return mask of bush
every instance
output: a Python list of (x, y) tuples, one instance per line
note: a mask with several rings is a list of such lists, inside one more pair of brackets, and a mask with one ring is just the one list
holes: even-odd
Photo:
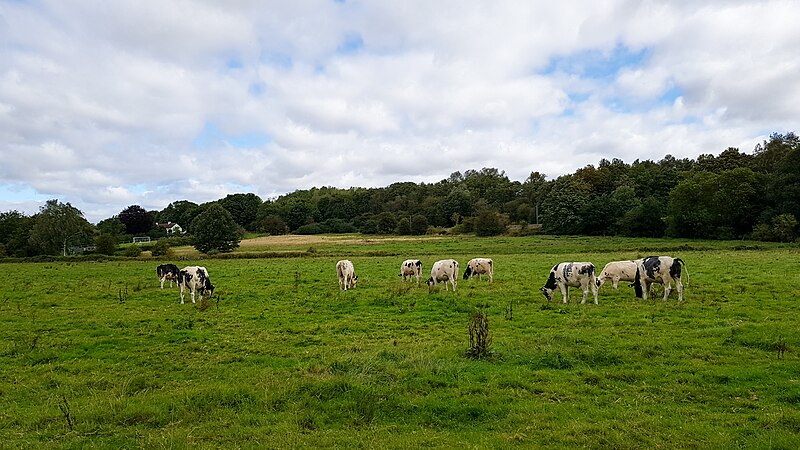
[(283, 235), (288, 233), (288, 228), (285, 222), (279, 216), (275, 215), (268, 215), (261, 220), (258, 227), (260, 230), (271, 235)]
[(325, 231), (321, 225), (317, 223), (312, 223), (304, 225), (297, 228), (292, 234), (305, 235), (312, 235), (325, 233)]
[(410, 221), (407, 217), (402, 217), (398, 222), (396, 232), (399, 235), (411, 235), (411, 230)]
[(113, 255), (117, 249), (117, 238), (110, 234), (101, 234), (95, 238), (96, 253), (107, 255)]
[(422, 235), (426, 233), (428, 228), (428, 220), (425, 215), (417, 214), (412, 216), (410, 226), (410, 233), (413, 235)]
[(499, 213), (495, 211), (487, 209), (483, 209), (478, 215), (475, 220), (475, 231), (477, 235), (482, 237), (499, 235), (504, 233), (506, 228), (503, 219)]
[(142, 251), (141, 247), (135, 244), (128, 246), (124, 251), (124, 256), (131, 257), (138, 257), (141, 255)]
[(166, 239), (160, 239), (152, 246), (151, 251), (152, 256), (163, 256), (167, 255), (171, 253), (170, 246)]
[(797, 238), (796, 230), (798, 223), (793, 214), (782, 214), (772, 218), (771, 223), (759, 223), (754, 228), (751, 236), (753, 240), (784, 242), (792, 242)]

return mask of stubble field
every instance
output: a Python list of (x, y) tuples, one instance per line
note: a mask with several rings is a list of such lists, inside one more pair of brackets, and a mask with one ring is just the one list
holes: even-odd
[[(312, 241), (262, 240), (243, 245), (237, 255), (294, 251), (303, 257), (0, 264), (0, 439), (6, 448), (182, 448), (186, 447), (501, 448), (560, 447), (627, 448), (800, 448), (800, 303), (800, 251), (797, 246), (732, 242), (550, 237), (501, 238), (443, 237), (398, 240), (339, 236)], [(637, 300), (624, 282), (618, 291), (603, 286), (599, 305), (578, 305), (579, 291), (573, 290), (571, 304), (547, 303), (539, 291), (552, 265), (564, 261), (590, 261), (600, 268), (608, 261), (669, 254), (686, 261), (690, 277), (683, 301)], [(481, 256), (495, 259), (495, 283), (459, 280), (457, 293), (401, 282), (397, 274), (404, 258), (421, 258), (426, 274), (435, 260), (455, 257), (463, 270), (468, 259)], [(163, 262), (206, 266), (217, 289), (211, 303), (180, 305), (178, 288), (159, 289), (154, 267)], [(478, 306), (486, 308), (492, 339), (492, 355), (480, 360), (467, 358), (469, 314)], [(353, 260), (360, 281), (354, 291), (340, 292), (333, 265), (344, 257)], [(175, 253), (191, 258), (189, 250)]]

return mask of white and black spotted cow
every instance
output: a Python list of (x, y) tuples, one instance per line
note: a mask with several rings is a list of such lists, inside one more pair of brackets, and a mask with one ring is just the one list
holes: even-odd
[(482, 278), (482, 274), (487, 274), (489, 282), (493, 282), (493, 260), (488, 258), (474, 258), (469, 261), (462, 278), (467, 281), (471, 277), (478, 276), (480, 281)]
[(422, 269), (422, 264), (421, 260), (413, 260), (409, 259), (404, 261), (401, 265), (399, 277), (400, 275), (405, 283), (407, 277), (411, 279), (416, 276), (418, 286), (420, 284)]
[(448, 290), (447, 284), (448, 282), (452, 285), (454, 293), (456, 290), (456, 283), (459, 271), (459, 265), (457, 261), (452, 259), (442, 260), (438, 261), (432, 266), (430, 278), (425, 282), (430, 286), (438, 285), (439, 282), (444, 282), (446, 290)]
[[(636, 297), (646, 300), (652, 283), (659, 283), (664, 285), (664, 295), (663, 300), (666, 301), (671, 291), (671, 285), (674, 281), (678, 295), (678, 302), (682, 301), (683, 286), (681, 280), (682, 267), (685, 268), (685, 264), (683, 260), (667, 256), (650, 256), (636, 261), (637, 265), (637, 269), (632, 286), (634, 286)], [(688, 268), (687, 271), (687, 284), (688, 282)]]
[(585, 304), (590, 287), (594, 297), (594, 303), (598, 305), (598, 294), (597, 289), (599, 283), (595, 275), (595, 267), (592, 263), (586, 262), (565, 262), (558, 264), (551, 269), (548, 280), (544, 286), (540, 289), (549, 302), (552, 300), (554, 290), (558, 287), (562, 294), (563, 303), (568, 303), (568, 291), (569, 287), (581, 287), (583, 292), (581, 304)]
[(159, 278), (160, 282), (161, 289), (163, 289), (164, 283), (168, 279), (170, 282), (170, 288), (173, 284), (173, 281), (178, 282), (179, 270), (177, 266), (173, 264), (162, 264), (157, 267), (157, 274)]
[(200, 301), (207, 291), (210, 299), (213, 295), (214, 286), (211, 284), (208, 271), (204, 267), (198, 266), (188, 266), (180, 270), (178, 278), (178, 283), (180, 287), (181, 304), (184, 304), (184, 298), (186, 290), (190, 290), (192, 303), (195, 303), (195, 292), (199, 292)]

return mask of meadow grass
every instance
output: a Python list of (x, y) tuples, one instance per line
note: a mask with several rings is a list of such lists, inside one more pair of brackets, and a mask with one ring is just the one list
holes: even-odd
[[(459, 237), (402, 239), (336, 236), (315, 243), (311, 257), (185, 260), (178, 265), (204, 264), (218, 290), (210, 302), (180, 305), (178, 288), (159, 290), (154, 261), (0, 264), (0, 328), (0, 442), (6, 448), (218, 448), (222, 447), (475, 448), (585, 447), (600, 448), (800, 448), (799, 285), (800, 252), (798, 246), (729, 242), (564, 237), (489, 238)], [(599, 268), (608, 261), (666, 253), (686, 260), (690, 275), (684, 301), (636, 300), (624, 282), (618, 290), (603, 286), (599, 305), (579, 305), (580, 293), (572, 289), (572, 303), (546, 302), (539, 291), (552, 265), (564, 261), (592, 261)], [(402, 259), (421, 257), (426, 272), (435, 260), (454, 257), (463, 265), (475, 256), (493, 257), (496, 266), (495, 283), (459, 280), (457, 293), (402, 282), (398, 274)], [(484, 359), (467, 358), (469, 316), (477, 306), (486, 308), (492, 337), (491, 353)], [(342, 256), (353, 260), (359, 279), (356, 289), (341, 292), (333, 268)], [(283, 250), (307, 252), (309, 242), (294, 242)], [(267, 241), (250, 252), (279, 250)]]

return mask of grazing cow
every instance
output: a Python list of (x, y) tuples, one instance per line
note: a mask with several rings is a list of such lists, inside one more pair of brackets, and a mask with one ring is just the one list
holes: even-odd
[(161, 289), (163, 289), (164, 284), (165, 280), (169, 280), (171, 288), (173, 284), (173, 281), (178, 282), (179, 270), (177, 266), (173, 264), (162, 264), (157, 267), (157, 274), (160, 280)]
[(594, 299), (594, 303), (598, 305), (598, 295), (597, 288), (599, 282), (595, 275), (595, 267), (592, 263), (586, 262), (566, 262), (558, 264), (551, 269), (548, 280), (544, 286), (540, 289), (549, 302), (552, 300), (554, 291), (557, 287), (561, 290), (563, 303), (568, 303), (568, 287), (581, 287), (583, 291), (583, 295), (581, 304), (585, 304), (590, 286), (593, 293)]
[(195, 292), (199, 292), (201, 302), (205, 292), (208, 292), (210, 299), (213, 295), (214, 286), (211, 284), (208, 271), (204, 267), (198, 266), (188, 266), (180, 270), (178, 278), (178, 283), (181, 290), (181, 304), (184, 304), (184, 298), (186, 290), (189, 289), (191, 293), (191, 299), (192, 303), (196, 303), (195, 298)]
[(358, 280), (358, 278), (355, 273), (354, 267), (352, 262), (348, 260), (341, 260), (336, 263), (336, 268), (339, 285), (341, 290), (346, 290), (354, 288)]
[(434, 285), (438, 285), (442, 280), (445, 284), (446, 291), (448, 290), (447, 283), (450, 282), (455, 293), (456, 289), (456, 282), (459, 271), (459, 263), (455, 260), (450, 259), (446, 260), (442, 260), (438, 261), (432, 266), (430, 278), (426, 282), (429, 286)]
[(474, 258), (469, 261), (462, 279), (467, 280), (471, 277), (478, 276), (480, 281), (482, 278), (482, 274), (487, 274), (489, 282), (493, 282), (493, 260), (486, 258)]
[[(683, 260), (666, 256), (650, 256), (636, 261), (637, 265), (637, 269), (632, 286), (634, 286), (636, 297), (646, 299), (652, 283), (659, 283), (664, 285), (664, 295), (663, 300), (666, 301), (671, 291), (671, 283), (674, 282), (678, 293), (678, 302), (683, 300), (682, 294), (683, 288), (681, 281), (682, 265), (685, 269), (685, 264)], [(687, 284), (689, 274), (687, 268)]]
[(401, 266), (399, 276), (402, 276), (404, 283), (407, 277), (410, 279), (416, 277), (418, 286), (420, 284), (422, 269), (422, 265), (421, 260), (410, 260), (410, 259), (403, 262)]
[(608, 280), (612, 280), (612, 287), (617, 290), (619, 281), (634, 282), (637, 266), (636, 261), (630, 260), (626, 261), (612, 261), (605, 265), (598, 277), (600, 288)]

